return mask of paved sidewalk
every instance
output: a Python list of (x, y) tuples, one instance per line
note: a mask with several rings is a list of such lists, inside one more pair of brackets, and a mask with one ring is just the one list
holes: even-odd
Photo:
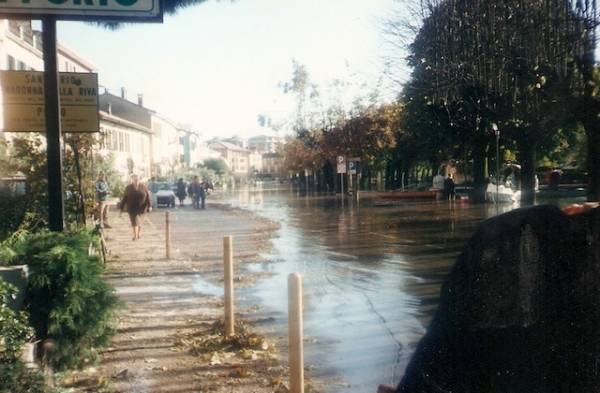
[[(229, 375), (232, 364), (205, 364), (198, 358), (175, 347), (177, 337), (208, 326), (222, 317), (222, 290), (218, 279), (222, 276), (222, 237), (230, 234), (234, 236), (234, 253), (237, 264), (256, 259), (258, 252), (269, 244), (268, 240), (275, 226), (248, 213), (209, 205), (207, 210), (193, 210), (189, 207), (170, 209), (173, 232), (172, 260), (165, 260), (164, 210), (160, 209), (145, 216), (141, 239), (133, 242), (128, 216), (110, 212), (109, 221), (113, 228), (104, 230), (111, 255), (107, 267), (106, 279), (116, 290), (126, 307), (121, 314), (117, 333), (110, 346), (102, 352), (100, 365), (75, 376), (76, 382), (83, 386), (108, 380), (112, 388), (119, 392), (204, 392), (215, 375)], [(249, 378), (243, 381), (244, 389), (234, 380), (211, 387), (211, 391), (234, 392), (272, 392), (264, 379)]]

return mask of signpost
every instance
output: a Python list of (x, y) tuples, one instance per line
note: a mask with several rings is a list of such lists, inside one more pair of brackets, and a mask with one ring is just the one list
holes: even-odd
[(337, 173), (341, 175), (341, 191), (342, 197), (344, 194), (344, 174), (346, 174), (347, 170), (345, 158), (344, 156), (338, 156), (337, 159)]
[[(44, 112), (45, 103), (44, 92), (44, 73), (35, 71), (0, 71), (0, 86), (2, 93), (2, 102), (4, 117), (2, 130), (6, 132), (46, 132)], [(59, 89), (61, 108), (61, 123), (63, 132), (99, 132), (98, 75), (94, 73), (59, 73)]]
[(56, 20), (94, 21), (92, 22), (112, 21), (143, 22), (162, 22), (161, 0), (0, 0), (0, 18), (11, 19), (42, 19), (42, 30), (44, 69), (43, 89), (44, 99), (45, 126), (47, 142), (47, 159), (48, 171), (49, 229), (53, 231), (62, 231), (64, 227), (64, 217), (62, 175), (60, 98), (59, 93), (59, 80), (57, 63)]
[(357, 162), (355, 161), (349, 161), (348, 164), (348, 174), (351, 175), (355, 175), (357, 172)]

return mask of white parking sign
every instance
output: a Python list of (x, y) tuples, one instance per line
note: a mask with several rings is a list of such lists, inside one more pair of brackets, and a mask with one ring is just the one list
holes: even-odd
[(337, 159), (337, 173), (339, 174), (343, 174), (347, 172), (346, 163), (346, 161), (344, 156), (338, 156)]

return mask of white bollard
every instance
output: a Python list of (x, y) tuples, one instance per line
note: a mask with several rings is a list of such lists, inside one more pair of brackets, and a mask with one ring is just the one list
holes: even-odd
[(234, 318), (234, 305), (233, 303), (234, 299), (233, 276), (233, 244), (232, 236), (225, 236), (223, 244), (224, 250), (224, 319), (225, 335), (228, 336), (235, 334), (234, 327), (235, 323)]
[(302, 284), (302, 276), (298, 273), (289, 274), (288, 281), (288, 324), (289, 346), (290, 387), (290, 393), (304, 393), (304, 368), (303, 345), (303, 315)]

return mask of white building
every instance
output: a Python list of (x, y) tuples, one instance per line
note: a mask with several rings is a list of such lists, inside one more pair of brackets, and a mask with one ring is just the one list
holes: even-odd
[[(4, 70), (34, 70), (43, 71), (42, 40), (40, 31), (33, 30), (31, 21), (4, 20), (0, 20), (0, 68)], [(58, 67), (60, 72), (93, 72), (98, 69), (95, 65), (61, 43), (57, 44)]]
[(137, 173), (143, 178), (147, 178), (151, 177), (151, 151), (150, 151), (152, 131), (148, 128), (113, 115), (111, 113), (100, 111), (100, 131), (103, 137), (100, 153), (106, 156), (112, 154), (115, 161), (115, 169), (123, 175), (124, 180), (129, 173)]
[(259, 135), (248, 139), (247, 145), (249, 149), (254, 149), (261, 153), (275, 153), (279, 145), (283, 144), (283, 138), (278, 136)]
[(227, 142), (214, 140), (209, 142), (209, 147), (213, 150), (217, 151), (226, 162), (233, 176), (238, 180), (247, 178), (250, 171), (250, 152), (249, 150), (234, 144)]
[(184, 158), (183, 146), (180, 139), (179, 130), (176, 124), (164, 117), (154, 112), (151, 117), (152, 139), (152, 149), (153, 171), (155, 176), (168, 176), (172, 174), (183, 166)]

